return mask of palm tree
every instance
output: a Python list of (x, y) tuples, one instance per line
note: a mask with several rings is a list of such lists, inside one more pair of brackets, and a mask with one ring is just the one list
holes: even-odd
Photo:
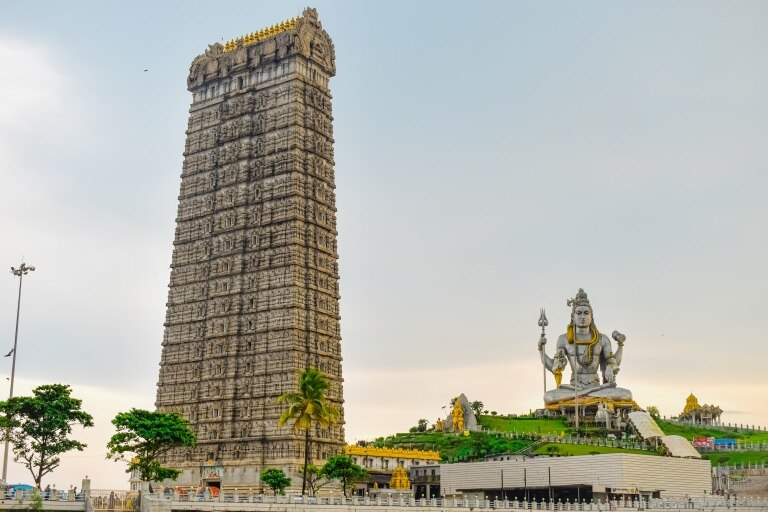
[(288, 404), (288, 408), (282, 413), (278, 421), (278, 426), (282, 427), (291, 420), (294, 432), (304, 431), (305, 435), (304, 464), (303, 471), (302, 492), (303, 496), (306, 488), (306, 478), (310, 449), (310, 433), (313, 425), (329, 426), (337, 422), (339, 417), (339, 409), (332, 404), (328, 403), (327, 394), (330, 388), (330, 382), (327, 376), (315, 368), (308, 368), (299, 376), (298, 391), (284, 393), (276, 401), (280, 404)]

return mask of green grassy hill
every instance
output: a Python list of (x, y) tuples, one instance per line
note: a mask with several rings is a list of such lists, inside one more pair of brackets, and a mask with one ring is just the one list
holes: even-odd
[(595, 446), (568, 444), (552, 443), (544, 443), (536, 448), (532, 453), (535, 455), (572, 456), (577, 455), (587, 455), (617, 453), (627, 453), (654, 456), (659, 455), (653, 451), (628, 449), (602, 446)]
[(500, 453), (512, 453), (517, 452), (533, 444), (534, 440), (520, 439), (512, 439), (483, 432), (470, 432), (468, 436), (437, 432), (419, 432), (415, 433), (404, 433), (377, 439), (373, 442), (375, 447), (388, 447), (405, 448), (438, 451), (443, 462), (457, 462), (480, 459), (488, 455)]
[(539, 434), (552, 434), (557, 435), (563, 432), (569, 432), (570, 429), (564, 418), (550, 419), (543, 419), (526, 416), (508, 417), (484, 415), (480, 415), (477, 420), (481, 426), (491, 431)]
[(746, 451), (742, 452), (728, 451), (719, 451), (715, 452), (702, 453), (702, 459), (710, 460), (713, 466), (722, 465), (759, 464), (764, 463), (768, 463), (768, 451)]
[[(575, 431), (568, 426), (563, 418), (545, 419), (522, 416), (513, 417), (503, 416), (482, 415), (478, 417), (479, 424), (489, 432), (509, 432), (524, 436), (529, 439), (512, 438), (487, 432), (471, 432), (468, 436), (437, 432), (419, 432), (398, 434), (374, 441), (374, 446), (408, 448), (438, 451), (443, 462), (457, 462), (481, 459), (489, 455), (505, 453), (516, 453), (531, 447), (531, 453), (537, 455), (555, 455), (564, 456), (609, 453), (634, 453), (656, 457), (656, 452), (609, 447), (550, 443), (534, 446), (540, 436), (549, 435), (571, 434)], [(667, 435), (679, 435), (689, 440), (695, 437), (736, 438), (739, 442), (768, 443), (768, 432), (752, 432), (730, 429), (695, 427), (657, 420), (660, 427)], [(704, 453), (702, 458), (710, 460), (713, 465), (726, 465), (768, 462), (768, 451), (740, 452), (719, 451), (712, 453)]]

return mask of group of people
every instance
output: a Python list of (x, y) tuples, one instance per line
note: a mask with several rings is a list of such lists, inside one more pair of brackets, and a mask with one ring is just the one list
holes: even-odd
[(42, 490), (42, 496), (44, 500), (51, 500), (55, 495), (55, 498), (61, 501), (81, 501), (83, 497), (82, 491), (78, 492), (77, 486), (74, 486), (68, 491), (52, 489), (50, 483)]

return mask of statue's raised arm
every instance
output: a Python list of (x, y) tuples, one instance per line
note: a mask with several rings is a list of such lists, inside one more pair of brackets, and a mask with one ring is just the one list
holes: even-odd
[(566, 352), (560, 339), (558, 339), (558, 343), (555, 352), (554, 357), (550, 358), (546, 353), (544, 349), (547, 341), (546, 336), (542, 334), (538, 343), (540, 358), (544, 368), (553, 374), (556, 382), (556, 387), (560, 388), (562, 379), (562, 372), (567, 367), (568, 363)]
[(617, 348), (614, 354), (618, 366), (622, 365), (621, 364), (623, 353), (624, 344), (626, 340), (626, 336), (618, 331), (613, 331), (612, 338), (617, 342)]
[(542, 363), (547, 370), (552, 371), (554, 361), (545, 352), (544, 348), (547, 342), (546, 335), (542, 333), (540, 337), (537, 345), (541, 360)]

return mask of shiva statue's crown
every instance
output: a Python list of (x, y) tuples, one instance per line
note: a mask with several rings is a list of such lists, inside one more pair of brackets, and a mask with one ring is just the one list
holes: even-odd
[(574, 308), (577, 306), (591, 306), (586, 292), (580, 287), (575, 297), (567, 300), (567, 305)]

